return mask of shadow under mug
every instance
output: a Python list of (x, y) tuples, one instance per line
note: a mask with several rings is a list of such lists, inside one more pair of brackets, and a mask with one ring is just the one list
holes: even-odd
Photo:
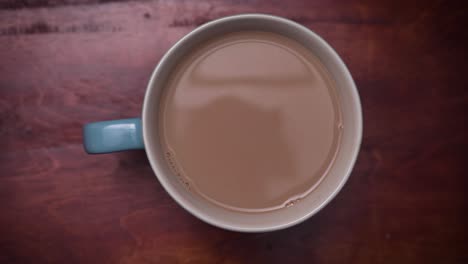
[[(229, 230), (245, 232), (262, 232), (282, 229), (299, 223), (313, 215), (326, 205), (340, 190), (348, 179), (358, 154), (362, 136), (362, 117), (360, 99), (353, 80), (346, 66), (334, 50), (319, 36), (305, 27), (292, 21), (276, 16), (261, 14), (243, 14), (218, 19), (205, 24), (197, 28), (178, 41), (162, 58), (152, 74), (145, 95), (142, 112), (142, 118), (135, 118), (92, 123), (84, 125), (84, 148), (89, 153), (106, 153), (134, 149), (145, 149), (147, 156), (152, 168), (161, 184), (176, 202), (196, 217), (212, 225)], [(331, 75), (336, 84), (343, 120), (343, 129), (340, 147), (335, 160), (326, 176), (318, 186), (298, 203), (291, 207), (260, 213), (249, 213), (233, 211), (216, 205), (188, 191), (171, 172), (166, 163), (159, 139), (159, 122), (156, 121), (159, 109), (160, 98), (171, 71), (183, 57), (199, 44), (209, 38), (232, 32), (247, 30), (264, 31), (277, 33), (297, 41), (306, 47), (320, 60)]]

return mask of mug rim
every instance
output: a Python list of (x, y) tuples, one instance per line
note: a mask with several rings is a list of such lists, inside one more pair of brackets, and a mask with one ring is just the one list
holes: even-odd
[[(320, 36), (308, 28), (300, 24), (289, 19), (269, 14), (253, 13), (247, 13), (228, 16), (216, 19), (197, 27), (177, 41), (162, 57), (153, 71), (146, 90), (142, 109), (143, 141), (145, 146), (145, 150), (152, 169), (158, 180), (165, 190), (180, 206), (199, 219), (209, 224), (226, 230), (242, 232), (265, 232), (283, 229), (299, 224), (314, 215), (327, 205), (341, 190), (347, 181), (356, 162), (362, 141), (362, 107), (358, 91), (354, 81), (346, 65), (334, 49)], [(352, 152), (349, 157), (350, 162), (346, 169), (345, 173), (334, 189), (322, 203), (318, 206), (311, 207), (309, 212), (305, 216), (299, 217), (287, 223), (278, 225), (247, 228), (224, 223), (222, 219), (211, 217), (184, 203), (177, 193), (173, 189), (163, 176), (159, 175), (162, 173), (157, 164), (149, 151), (147, 143), (150, 136), (147, 130), (148, 126), (145, 123), (147, 119), (149, 106), (150, 94), (152, 89), (156, 89), (154, 84), (158, 74), (165, 65), (167, 61), (178, 47), (188, 39), (214, 24), (248, 18), (255, 18), (271, 20), (289, 25), (293, 27), (299, 28), (308, 34), (323, 47), (327, 50), (328, 55), (338, 64), (343, 74), (348, 82), (348, 88), (352, 94), (351, 98), (352, 104), (356, 106), (356, 133), (355, 138), (356, 142)]]

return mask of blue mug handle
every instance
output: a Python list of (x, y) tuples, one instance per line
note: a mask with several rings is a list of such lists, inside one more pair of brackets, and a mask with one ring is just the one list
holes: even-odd
[(84, 126), (83, 131), (83, 144), (86, 152), (90, 154), (108, 153), (127, 150), (140, 149), (144, 149), (144, 146), (142, 130), (142, 123), (141, 118), (129, 118), (131, 119), (126, 119), (89, 123)]

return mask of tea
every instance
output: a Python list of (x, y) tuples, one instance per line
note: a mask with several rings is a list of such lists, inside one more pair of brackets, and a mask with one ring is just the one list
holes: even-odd
[(172, 73), (163, 93), (159, 115), (161, 142), (169, 166), (177, 176), (195, 195), (199, 195), (216, 204), (233, 210), (249, 212), (259, 212), (279, 209), (293, 204), (312, 191), (326, 175), (338, 151), (342, 131), (341, 116), (335, 84), (330, 75), (316, 56), (303, 45), (291, 39), (275, 33), (250, 31), (227, 34), (202, 43), (181, 60)]

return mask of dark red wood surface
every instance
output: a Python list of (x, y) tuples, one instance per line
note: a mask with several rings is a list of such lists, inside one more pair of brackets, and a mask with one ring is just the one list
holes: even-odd
[[(274, 1), (258, 0), (190, 1), (0, 0), (0, 263), (468, 263), (468, 154), (467, 124), (468, 120), (467, 8), (463, 1)], [(209, 226), (187, 213), (167, 195), (154, 176), (143, 151), (91, 156), (84, 153), (81, 143), (81, 128), (85, 122), (139, 116), (146, 84), (152, 70), (166, 50), (181, 37), (200, 24), (219, 17), (244, 12), (262, 12), (280, 15), (302, 23), (325, 38), (344, 59), (354, 77), (362, 99), (364, 122), (363, 144), (356, 166), (345, 188), (328, 206), (308, 221), (287, 230), (262, 234), (244, 234), (225, 231)]]

